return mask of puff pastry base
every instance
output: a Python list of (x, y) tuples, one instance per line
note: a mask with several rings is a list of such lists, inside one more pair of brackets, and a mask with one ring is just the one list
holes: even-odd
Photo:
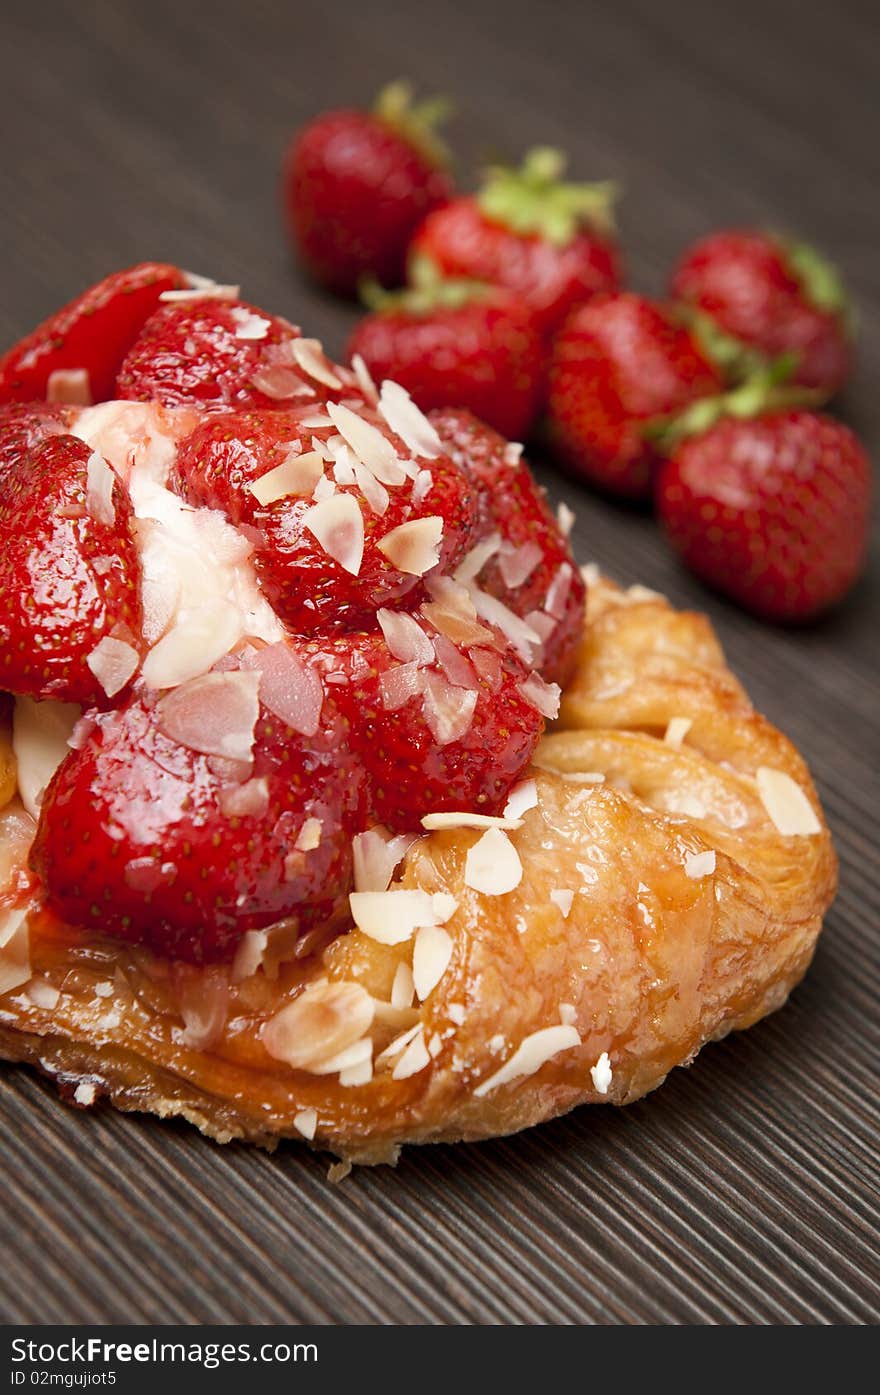
[[(218, 1142), (240, 1139), (270, 1147), (283, 1137), (303, 1137), (349, 1161), (393, 1162), (402, 1143), (482, 1139), (519, 1130), (589, 1102), (629, 1103), (656, 1087), (673, 1067), (688, 1064), (705, 1043), (753, 1023), (782, 1004), (809, 964), (836, 882), (836, 856), (806, 766), (791, 744), (752, 708), (703, 616), (676, 612), (660, 597), (637, 586), (626, 592), (595, 576), (578, 670), (565, 692), (558, 726), (541, 744), (533, 771), (539, 802), (509, 836), (525, 869), (519, 886), (502, 896), (484, 895), (465, 885), (465, 860), (480, 831), (461, 828), (432, 833), (413, 845), (399, 873), (399, 886), (451, 893), (459, 907), (444, 928), (453, 940), (449, 965), (423, 1003), (392, 1008), (392, 989), (400, 964), (412, 962), (413, 942), (384, 945), (356, 930), (297, 960), (270, 942), (262, 968), (235, 983), (221, 973), (166, 965), (111, 941), (87, 943), (36, 915), (30, 919), (31, 982), (0, 996), (0, 1056), (33, 1065), (56, 1079), (67, 1097), (86, 1105), (106, 1097), (118, 1108), (186, 1118)], [(260, 1033), (266, 1021), (306, 988), (326, 1004), (317, 1026), (342, 1051), (350, 1040), (345, 1014), (364, 990), (372, 999), (373, 1074), (365, 1084), (341, 1084), (339, 1075), (294, 1068), (268, 1055)], [(8, 835), (16, 820), (6, 739), (0, 743), (0, 885), (12, 881), (24, 852)], [(800, 787), (800, 820), (817, 831), (792, 833), (757, 777), (760, 770), (782, 773), (783, 796)]]

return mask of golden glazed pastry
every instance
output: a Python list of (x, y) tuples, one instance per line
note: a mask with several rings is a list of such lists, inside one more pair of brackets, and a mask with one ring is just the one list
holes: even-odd
[[(750, 1025), (782, 1004), (807, 967), (836, 883), (836, 858), (806, 766), (788, 740), (752, 709), (704, 617), (675, 611), (660, 597), (636, 586), (625, 592), (596, 575), (588, 577), (588, 616), (576, 671), (564, 690), (559, 720), (512, 796), (505, 827), (473, 828), (452, 817), (409, 847), (391, 889), (397, 901), (359, 902), (360, 925), (320, 946), (320, 927), (301, 940), (297, 959), (283, 930), (247, 932), (232, 967), (181, 965), (111, 939), (75, 937), (38, 912), (25, 922), (6, 916), (0, 998), (0, 1053), (55, 1077), (66, 1095), (84, 1106), (106, 1097), (119, 1108), (187, 1118), (218, 1142), (241, 1138), (270, 1147), (283, 1137), (304, 1138), (350, 1161), (393, 1162), (401, 1144), (505, 1135), (589, 1102), (629, 1103), (658, 1086), (673, 1066), (689, 1064), (705, 1042)], [(15, 886), (34, 827), (15, 796), (8, 710), (3, 712), (0, 765), (0, 886)], [(378, 838), (369, 855), (379, 866), (383, 848)]]

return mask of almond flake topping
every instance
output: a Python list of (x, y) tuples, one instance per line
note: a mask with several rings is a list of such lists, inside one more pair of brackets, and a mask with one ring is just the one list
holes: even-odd
[(515, 1052), (503, 1066), (474, 1090), (474, 1095), (479, 1098), (484, 1096), (496, 1088), (520, 1077), (532, 1075), (557, 1054), (580, 1045), (580, 1035), (573, 1025), (563, 1024), (538, 1030), (524, 1038)]
[(500, 533), (495, 532), (479, 542), (464, 555), (454, 574), (454, 579), (458, 582), (463, 584), (476, 578), (484, 566), (501, 548), (502, 540)]
[(435, 428), (413, 401), (408, 392), (397, 383), (385, 379), (381, 386), (378, 407), (380, 413), (391, 430), (402, 439), (410, 451), (421, 458), (435, 458), (442, 453), (443, 447)]
[(498, 555), (498, 564), (505, 586), (511, 589), (515, 589), (524, 584), (543, 558), (543, 549), (536, 543), (531, 541), (514, 548), (502, 547)]
[(516, 829), (522, 826), (522, 819), (506, 817), (495, 817), (467, 811), (459, 812), (441, 812), (425, 815), (421, 820), (422, 826), (429, 831), (463, 828), (488, 829), (492, 828), (509, 829)]
[(378, 392), (375, 383), (363, 358), (360, 354), (353, 354), (351, 364), (357, 383), (367, 400), (375, 406), (378, 401)]
[(157, 689), (170, 689), (206, 673), (217, 661), (228, 653), (241, 634), (241, 616), (237, 608), (228, 601), (218, 598), (194, 607), (179, 617), (176, 624), (150, 651), (143, 664), (142, 675), (147, 686)]
[(384, 515), (390, 503), (390, 498), (386, 489), (367, 468), (357, 461), (353, 468), (354, 481), (362, 493), (371, 511), (380, 517)]
[(543, 609), (556, 620), (564, 619), (566, 605), (574, 575), (574, 568), (569, 563), (562, 563), (555, 574), (548, 590)]
[(423, 693), (424, 674), (415, 663), (408, 663), (388, 670), (380, 675), (379, 686), (382, 703), (385, 710), (396, 711), (413, 697)]
[(337, 494), (312, 506), (303, 517), (301, 525), (313, 534), (324, 551), (349, 573), (355, 576), (359, 574), (364, 548), (364, 524), (360, 508), (355, 498), (348, 494)]
[(590, 1072), (594, 1087), (598, 1093), (603, 1095), (607, 1094), (612, 1080), (612, 1069), (608, 1053), (603, 1051), (595, 1064), (590, 1068)]
[(48, 402), (80, 406), (92, 406), (91, 384), (88, 370), (81, 368), (56, 370), (50, 374), (47, 381), (46, 398)]
[[(221, 810), (226, 818), (260, 817), (268, 810), (269, 796), (268, 780), (264, 777), (254, 777), (240, 784), (232, 784), (221, 788), (218, 799)], [(246, 934), (258, 934), (262, 932), (246, 932)]]
[(533, 672), (523, 681), (518, 684), (518, 690), (525, 700), (549, 720), (555, 719), (558, 715), (561, 697), (561, 688), (556, 684), (545, 682), (537, 672)]
[(407, 1009), (412, 1006), (415, 992), (415, 988), (412, 968), (405, 961), (401, 961), (396, 970), (392, 985), (390, 999), (391, 1007), (398, 1010)]
[(425, 1068), (430, 1062), (431, 1058), (425, 1043), (424, 1032), (421, 1027), (408, 1045), (394, 1067), (391, 1077), (396, 1080), (406, 1079)]
[(254, 313), (243, 306), (236, 306), (231, 311), (231, 316), (236, 324), (235, 337), (240, 340), (247, 341), (256, 341), (265, 339), (271, 326), (271, 320)]
[(417, 835), (399, 835), (392, 838), (385, 836), (377, 829), (370, 829), (355, 836), (352, 841), (354, 884), (356, 892), (384, 892), (389, 887), (394, 871), (412, 844), (417, 839)]
[(85, 1107), (89, 1107), (94, 1104), (97, 1092), (95, 1084), (92, 1082), (85, 1081), (77, 1084), (74, 1093), (74, 1099), (77, 1104)]
[(414, 944), (412, 974), (415, 991), (420, 1001), (424, 1001), (438, 984), (445, 973), (453, 953), (453, 940), (446, 930), (438, 926), (425, 926), (418, 929)]
[(565, 919), (569, 916), (573, 903), (575, 893), (573, 890), (558, 888), (554, 888), (549, 893), (549, 898), (558, 908)]
[(715, 851), (710, 849), (699, 853), (695, 853), (690, 851), (686, 852), (684, 860), (685, 872), (688, 878), (699, 879), (714, 873), (716, 866), (716, 856)]
[(207, 278), (198, 277), (198, 283), (186, 288), (166, 290), (160, 293), (159, 300), (164, 303), (179, 303), (196, 302), (202, 300), (235, 300), (239, 298), (240, 286), (236, 285), (215, 283)]
[(557, 521), (559, 529), (564, 538), (568, 538), (572, 531), (576, 518), (575, 514), (563, 500), (559, 505), (557, 511)]
[(670, 719), (665, 732), (664, 741), (674, 748), (680, 748), (686, 736), (692, 725), (692, 719), (678, 716)]
[(532, 657), (534, 649), (542, 644), (540, 634), (495, 597), (471, 585), (470, 592), (477, 615), (489, 623), (497, 626), (525, 661), (529, 661)]
[(432, 664), (435, 658), (434, 648), (430, 640), (416, 620), (409, 614), (383, 608), (378, 610), (377, 615), (387, 646), (392, 655), (405, 664), (413, 663), (417, 666)]
[(438, 744), (445, 745), (462, 738), (470, 728), (479, 695), (475, 690), (466, 690), (448, 683), (444, 677), (430, 670), (425, 670), (422, 675), (424, 697), (423, 712), (427, 724)]
[(337, 430), (359, 461), (383, 484), (395, 486), (403, 483), (407, 476), (393, 446), (380, 430), (343, 404), (327, 402), (326, 410)]
[(94, 450), (87, 461), (87, 478), (85, 504), (88, 514), (98, 523), (104, 526), (113, 526), (115, 522), (115, 508), (113, 502), (113, 489), (116, 477), (104, 457)]
[(341, 389), (343, 384), (332, 368), (319, 341), (312, 338), (298, 338), (291, 341), (290, 348), (294, 359), (300, 368), (312, 379), (334, 389)]
[(760, 798), (770, 819), (780, 834), (784, 836), (806, 836), (820, 834), (821, 824), (804, 790), (787, 773), (764, 766), (758, 768), (756, 777)]
[(319, 725), (324, 696), (321, 680), (316, 671), (304, 663), (293, 649), (284, 640), (249, 653), (243, 661), (243, 667), (258, 670), (260, 678), (260, 700), (266, 708), (293, 730), (307, 736), (314, 735)]
[(259, 714), (259, 673), (234, 671), (208, 674), (177, 687), (160, 699), (156, 707), (157, 725), (170, 738), (191, 750), (236, 761), (249, 762), (252, 755), (255, 727)]
[(538, 805), (537, 783), (532, 779), (519, 782), (511, 791), (503, 811), (504, 818), (511, 820), (519, 820), (524, 813)]
[(309, 497), (323, 476), (324, 464), (322, 457), (316, 452), (312, 451), (300, 454), (289, 454), (281, 464), (262, 475), (248, 486), (249, 491), (261, 506), (267, 506), (289, 496)]
[(32, 976), (29, 954), (29, 934), (27, 920), (28, 913), (26, 909), (0, 910), (0, 994), (4, 994), (26, 983)]
[(359, 985), (348, 981), (328, 982), (311, 984), (295, 999), (267, 1021), (262, 1030), (262, 1040), (269, 1054), (294, 1069), (323, 1073), (322, 1066), (337, 1059), (341, 1053), (361, 1040), (372, 1024), (374, 1013), (373, 998)]
[(469, 850), (466, 857), (464, 881), (469, 888), (487, 895), (503, 895), (515, 889), (522, 879), (523, 869), (518, 853), (503, 830), (490, 827)]
[(351, 892), (349, 898), (351, 913), (355, 923), (362, 932), (378, 942), (388, 945), (398, 944), (411, 939), (417, 928), (442, 924), (449, 920), (457, 908), (457, 901), (447, 893), (434, 893), (413, 889), (394, 889), (382, 892)]
[(323, 823), (320, 818), (310, 817), (304, 821), (294, 845), (296, 851), (307, 852), (315, 849), (321, 844)]
[(303, 1137), (310, 1141), (314, 1139), (317, 1127), (318, 1117), (316, 1108), (306, 1108), (296, 1113), (293, 1120), (294, 1126)]
[(86, 658), (88, 666), (101, 685), (107, 697), (113, 697), (124, 688), (136, 671), (140, 662), (140, 657), (136, 649), (124, 641), (108, 636), (104, 636)]
[(443, 535), (443, 519), (439, 516), (428, 516), (402, 524), (393, 529), (377, 542), (377, 547), (398, 570), (410, 575), (421, 576), (430, 571), (439, 564), (439, 548)]
[(405, 1048), (419, 1033), (423, 1032), (423, 1025), (418, 1021), (415, 1025), (405, 1030), (377, 1055), (376, 1059), (377, 1063), (389, 1061), (402, 1052)]

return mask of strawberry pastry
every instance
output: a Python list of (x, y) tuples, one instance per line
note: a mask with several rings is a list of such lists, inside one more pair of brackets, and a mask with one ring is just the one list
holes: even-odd
[(389, 1161), (401, 1142), (507, 1133), (591, 1099), (634, 1100), (713, 1038), (778, 1006), (806, 967), (834, 884), (834, 857), (808, 773), (794, 749), (751, 709), (705, 622), (637, 586), (626, 592), (577, 568), (569, 550), (570, 511), (554, 518), (520, 451), (463, 409), (422, 412), (399, 384), (373, 381), (361, 359), (340, 367), (294, 326), (241, 300), (236, 289), (152, 264), (108, 277), (0, 359), (0, 1052), (49, 1072), (72, 1101), (186, 1116), (217, 1140), (305, 1137), (347, 1159)]

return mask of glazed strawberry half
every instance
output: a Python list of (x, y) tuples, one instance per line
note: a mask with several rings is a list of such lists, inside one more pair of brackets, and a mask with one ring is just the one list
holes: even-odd
[(670, 294), (710, 318), (722, 331), (771, 360), (785, 354), (794, 356), (793, 381), (830, 395), (839, 390), (852, 370), (852, 315), (849, 300), (836, 269), (809, 245), (758, 231), (724, 230), (700, 240), (685, 252), (671, 277)]
[(187, 287), (187, 274), (168, 264), (143, 263), (105, 278), (58, 311), (0, 358), (0, 402), (27, 402), (45, 399), (82, 404), (103, 401), (112, 396), (115, 378), (123, 358), (142, 327), (159, 304), (163, 294)]
[(700, 403), (671, 428), (665, 444), (670, 453), (657, 478), (657, 509), (669, 539), (691, 569), (706, 582), (762, 618), (777, 621), (807, 621), (840, 601), (855, 583), (865, 563), (870, 509), (870, 464), (860, 443), (851, 429), (823, 414), (780, 404), (798, 395), (757, 381), (714, 401)]
[[(499, 815), (560, 701), (559, 680), (570, 671), (582, 618), (583, 584), (556, 523), (513, 446), (466, 413), (443, 411), (428, 419), (399, 384), (329, 362), (317, 343), (228, 293), (206, 286), (161, 304), (143, 327), (118, 374), (117, 398), (90, 406), (14, 405), (0, 413), (0, 524), (4, 593), (19, 599), (4, 619), (4, 687), (16, 697), (22, 798), (39, 823), (31, 860), (50, 912), (75, 933), (109, 935), (194, 964), (229, 960), (246, 932), (283, 924), (292, 936), (345, 929), (359, 834), (419, 836), (428, 815), (466, 811)], [(77, 713), (82, 712), (51, 780), (28, 766), (42, 711), (57, 733)], [(270, 394), (253, 384), (266, 349), (286, 354)], [(206, 392), (212, 360), (217, 393)]]
[(363, 292), (372, 312), (359, 322), (348, 342), (347, 355), (360, 357), (377, 380), (389, 378), (401, 384), (424, 411), (449, 405), (467, 409), (508, 438), (518, 439), (528, 435), (540, 407), (543, 389), (545, 346), (537, 320), (528, 303), (503, 288), (469, 280), (440, 277), (433, 263), (415, 259), (408, 289), (399, 293), (384, 292), (376, 285)]
[(303, 261), (317, 279), (339, 292), (354, 293), (362, 276), (372, 276), (388, 287), (403, 281), (407, 246), (422, 219), (451, 196), (453, 187), (447, 169), (449, 156), (435, 129), (448, 109), (442, 98), (414, 104), (408, 83), (393, 83), (381, 93), (372, 112), (349, 109), (328, 112), (308, 124), (292, 141), (285, 158), (282, 181), (282, 199), (289, 231)]
[(573, 308), (598, 294), (616, 290), (620, 281), (620, 254), (615, 240), (612, 210), (614, 191), (610, 184), (570, 184), (562, 181), (565, 161), (558, 151), (541, 148), (529, 152), (520, 170), (501, 168), (490, 170), (478, 194), (455, 198), (427, 218), (412, 242), (410, 258), (428, 259), (446, 277), (464, 277), (505, 286), (532, 309), (543, 334), (551, 334)]
[(548, 401), (548, 428), (555, 452), (574, 472), (607, 491), (637, 500), (651, 497), (653, 475), (660, 459), (655, 442), (656, 425), (680, 414), (691, 402), (723, 391), (723, 372), (710, 358), (695, 333), (681, 323), (673, 307), (630, 292), (598, 297), (572, 315), (554, 342)]

